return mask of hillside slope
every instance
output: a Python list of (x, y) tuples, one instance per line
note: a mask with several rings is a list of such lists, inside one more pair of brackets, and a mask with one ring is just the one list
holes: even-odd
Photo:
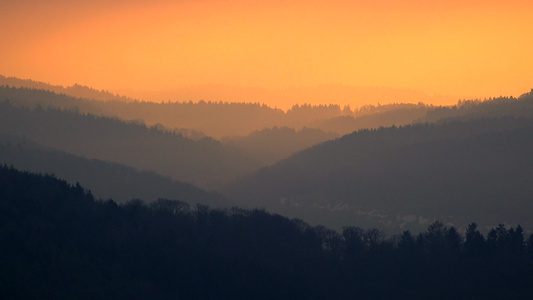
[(462, 227), (466, 226), (466, 222), (474, 220), (483, 226), (493, 226), (503, 221), (513, 224), (520, 223), (529, 229), (533, 229), (531, 217), (533, 210), (533, 118), (500, 118), (446, 123), (438, 125), (424, 124), (359, 131), (336, 140), (324, 143), (299, 153), (270, 167), (262, 169), (251, 176), (228, 187), (225, 192), (245, 205), (262, 206), (287, 215), (299, 217), (316, 224), (323, 224), (337, 228), (344, 225), (377, 226), (390, 229), (415, 228), (437, 219)]
[(152, 170), (162, 175), (169, 176), (176, 180), (187, 182), (203, 187), (214, 187), (254, 169), (258, 165), (251, 158), (232, 148), (223, 146), (220, 142), (206, 138), (196, 141), (184, 137), (180, 135), (147, 127), (141, 124), (128, 123), (120, 120), (75, 112), (49, 108), (44, 109), (40, 107), (33, 109), (22, 107), (15, 107), (8, 101), (0, 103), (0, 133), (13, 136), (25, 137), (42, 145), (89, 158), (110, 161), (119, 163), (142, 170)]
[(0, 136), (0, 163), (22, 170), (45, 174), (52, 174), (67, 181), (71, 184), (81, 183), (93, 193), (96, 197), (104, 199), (112, 199), (118, 203), (123, 203), (132, 199), (139, 199), (149, 202), (162, 198), (179, 200), (192, 205), (199, 203), (213, 207), (230, 206), (229, 201), (222, 196), (214, 193), (209, 193), (186, 183), (179, 182), (152, 172), (141, 172), (123, 165), (94, 159), (90, 159), (43, 147), (26, 139)]
[(235, 137), (223, 139), (222, 143), (233, 147), (242, 151), (257, 159), (261, 165), (265, 166), (270, 165), (293, 154), (319, 143), (336, 138), (340, 135), (331, 132), (327, 132), (317, 129), (303, 127), (301, 131), (286, 127), (274, 127), (252, 132), (249, 136), (241, 137)]

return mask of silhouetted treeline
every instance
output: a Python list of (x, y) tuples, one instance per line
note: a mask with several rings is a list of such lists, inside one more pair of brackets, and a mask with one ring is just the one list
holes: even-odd
[(499, 97), (482, 100), (460, 100), (457, 105), (447, 106), (438, 106), (426, 105), (422, 103), (416, 104), (367, 105), (354, 110), (353, 115), (346, 115), (326, 118), (312, 122), (308, 126), (328, 131), (336, 132), (340, 134), (347, 134), (357, 130), (393, 126), (393, 125), (400, 126), (414, 123), (437, 122), (445, 122), (453, 120), (460, 120), (464, 121), (485, 118), (508, 117), (533, 117), (533, 92), (525, 93), (518, 98), (510, 97)]
[(404, 228), (421, 228), (436, 218), (463, 228), (474, 218), (483, 228), (494, 226), (501, 222), (512, 224), (520, 223), (529, 230), (533, 230), (532, 216), (533, 212), (531, 183), (533, 179), (533, 118), (493, 118), (438, 124), (422, 124), (358, 131), (335, 140), (326, 142), (298, 153), (283, 161), (262, 169), (243, 179), (230, 185), (224, 192), (244, 205), (261, 206), (282, 214), (303, 219), (314, 224), (324, 224), (335, 229), (347, 225), (378, 227), (388, 231)]
[(465, 120), (506, 116), (525, 117), (533, 117), (533, 88), (530, 93), (523, 93), (519, 98), (509, 97), (500, 97), (487, 99), (483, 101), (479, 100), (460, 100), (457, 105), (449, 107), (437, 107), (433, 110), (429, 112), (424, 120), (428, 122), (453, 120)]
[(311, 127), (338, 133), (342, 135), (363, 129), (373, 129), (381, 127), (398, 126), (410, 124), (422, 120), (433, 107), (422, 104), (415, 105), (413, 104), (390, 104), (392, 105), (374, 106), (365, 106), (354, 112), (354, 116), (347, 115), (319, 120), (310, 124)]
[(380, 230), (345, 227), (341, 234), (321, 226), (312, 227), (296, 219), (292, 220), (260, 210), (214, 210), (202, 205), (193, 210), (183, 202), (161, 199), (149, 205), (136, 200), (120, 206), (111, 201), (96, 201), (92, 194), (77, 184), (73, 186), (53, 177), (20, 172), (12, 168), (0, 167), (0, 289), (3, 299), (282, 299), (529, 299), (533, 296), (533, 235), (526, 236), (520, 226), (509, 228), (501, 225), (493, 229), (484, 237), (472, 222), (464, 234), (439, 222), (432, 223), (425, 231), (415, 235), (407, 231), (400, 236), (386, 237)]

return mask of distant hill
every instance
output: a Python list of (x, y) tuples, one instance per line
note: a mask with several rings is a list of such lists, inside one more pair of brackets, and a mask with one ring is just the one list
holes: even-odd
[[(130, 99), (78, 85), (66, 88), (33, 81), (0, 76), (0, 101), (10, 99), (13, 105), (22, 105), (33, 107), (40, 105), (44, 107), (52, 106), (64, 109), (75, 109), (82, 113), (89, 113), (101, 116), (114, 117), (146, 124), (162, 126), (168, 130), (178, 132), (195, 139), (205, 136), (209, 136), (218, 139), (246, 136), (253, 132), (274, 127), (288, 127), (300, 131), (303, 127), (319, 129), (343, 135), (360, 129), (394, 125), (398, 126), (419, 122), (436, 122), (442, 119), (461, 117), (466, 118), (501, 116), (496, 108), (500, 103), (506, 106), (506, 115), (523, 116), (524, 112), (521, 108), (521, 100), (532, 96), (528, 92), (518, 99), (502, 97), (484, 100), (467, 100), (451, 106), (434, 106), (421, 103), (413, 104), (415, 97), (411, 100), (399, 90), (397, 99), (408, 103), (395, 103), (383, 105), (368, 105), (352, 108), (348, 104), (342, 107), (336, 104), (322, 105), (295, 104), (286, 111), (255, 102), (229, 102), (202, 100), (195, 102), (146, 102)], [(330, 88), (331, 95), (322, 95), (323, 101), (335, 99), (335, 88)], [(296, 99), (294, 103), (306, 103)], [(505, 105), (511, 102), (516, 105)]]
[[(317, 143), (325, 141), (339, 136), (338, 134), (310, 128), (304, 128), (297, 130), (286, 127), (280, 128), (277, 127), (254, 132), (245, 137), (235, 137), (223, 139), (224, 148), (234, 149), (247, 154), (253, 162), (251, 167), (268, 165)], [(50, 106), (56, 111), (60, 108), (74, 114), (81, 114), (89, 112), (93, 114), (102, 115), (108, 105), (113, 107), (112, 103), (102, 103), (98, 101), (70, 97), (70, 96), (57, 94), (40, 90), (21, 89), (17, 88), (0, 87), (0, 94), (8, 101), (9, 105), (20, 108), (23, 106), (34, 109), (46, 110)], [(197, 131), (177, 128), (171, 129), (159, 123), (152, 126), (162, 132), (174, 132), (177, 136), (192, 139), (199, 143), (204, 143), (208, 140), (202, 133)], [(126, 123), (140, 126), (144, 126), (142, 121), (130, 121)], [(299, 115), (295, 110), (292, 114)], [(173, 175), (167, 171), (166, 175)], [(217, 144), (213, 140), (211, 144)], [(306, 109), (304, 106), (299, 109)], [(157, 105), (153, 103), (147, 105)]]
[(49, 91), (53, 92), (57, 94), (62, 94), (74, 97), (106, 101), (114, 100), (130, 102), (134, 100), (127, 97), (114, 94), (108, 91), (98, 90), (85, 86), (77, 84), (67, 87), (56, 85), (52, 85), (47, 83), (36, 81), (29, 79), (21, 79), (14, 77), (8, 77), (0, 75), (0, 86), (7, 86), (19, 88), (38, 89)]
[(140, 199), (149, 202), (162, 198), (179, 200), (193, 205), (200, 203), (214, 207), (229, 206), (230, 202), (221, 195), (214, 193), (209, 193), (186, 183), (179, 182), (152, 172), (141, 172), (123, 165), (94, 159), (87, 159), (83, 157), (73, 155), (60, 151), (43, 147), (24, 138), (0, 136), (0, 163), (22, 170), (45, 174), (53, 174), (59, 178), (64, 179), (71, 184), (81, 183), (85, 187), (91, 190), (96, 197), (104, 199), (112, 199), (119, 204), (134, 199)]
[(456, 105), (446, 106), (432, 106), (421, 104), (409, 104), (371, 105), (365, 106), (355, 110), (353, 115), (346, 115), (323, 119), (312, 122), (309, 126), (327, 131), (335, 132), (341, 134), (347, 134), (357, 130), (394, 126), (398, 126), (416, 123), (426, 123), (443, 122), (453, 120), (471, 120), (475, 119), (507, 116), (522, 117), (533, 117), (533, 91), (530, 93), (525, 93), (518, 98), (510, 97), (504, 97), (492, 98), (484, 100), (460, 100)]
[[(46, 107), (50, 106), (103, 116), (114, 117), (146, 124), (150, 126), (159, 124), (168, 130), (183, 133), (191, 131), (190, 137), (205, 135), (220, 139), (237, 136), (246, 136), (252, 132), (274, 127), (288, 127), (300, 131), (303, 127), (312, 128), (317, 128), (339, 134), (345, 134), (361, 128), (385, 126), (392, 124), (400, 125), (412, 122), (423, 117), (423, 113), (432, 107), (421, 104), (397, 104), (382, 106), (366, 106), (353, 111), (348, 107), (342, 108), (338, 105), (323, 105), (313, 106), (305, 104), (292, 106), (287, 112), (256, 103), (237, 103), (202, 101), (197, 103), (189, 102), (166, 102), (162, 103), (112, 100), (102, 101), (73, 97), (66, 94), (57, 94), (49, 91), (26, 88), (15, 88), (8, 86), (0, 86), (0, 101), (9, 99), (13, 105), (34, 108), (38, 106)], [(359, 117), (364, 118), (360, 122)]]
[(383, 127), (407, 125), (415, 122), (419, 122), (425, 119), (428, 113), (434, 109), (434, 107), (422, 104), (416, 105), (402, 104), (404, 105), (397, 104), (383, 107), (369, 106), (363, 108), (355, 112), (356, 117), (347, 115), (343, 116), (315, 121), (309, 125), (312, 127), (321, 129), (327, 131), (335, 132), (342, 135), (351, 133), (357, 130)]
[(125, 90), (121, 92), (127, 95), (134, 95), (138, 98), (150, 101), (171, 100), (186, 101), (191, 100), (195, 102), (202, 100), (216, 102), (222, 101), (239, 102), (253, 102), (264, 103), (271, 107), (277, 107), (286, 110), (295, 104), (309, 104), (313, 106), (329, 103), (334, 103), (343, 107), (348, 106), (357, 107), (363, 105), (378, 103), (384, 106), (395, 103), (416, 103), (423, 102), (428, 103), (453, 104), (458, 98), (454, 96), (434, 95), (429, 95), (422, 92), (407, 89), (387, 87), (370, 87), (342, 85), (338, 84), (299, 86), (294, 86), (283, 88), (264, 88), (208, 84), (188, 87), (176, 88), (172, 90), (151, 91)]
[(162, 175), (169, 176), (176, 180), (187, 182), (203, 187), (214, 187), (252, 170), (257, 167), (257, 163), (251, 158), (232, 148), (224, 146), (219, 142), (212, 139), (206, 138), (197, 141), (189, 139), (180, 135), (139, 124), (125, 122), (120, 120), (58, 109), (38, 107), (34, 109), (13, 106), (8, 102), (0, 102), (0, 133), (12, 136), (25, 137), (42, 145), (89, 158), (115, 162), (123, 164), (141, 170), (152, 170)]
[(508, 117), (449, 122), (438, 125), (423, 124), (358, 131), (344, 137), (312, 147), (274, 165), (260, 170), (253, 175), (230, 186), (226, 191), (228, 195), (249, 206), (261, 206), (280, 213), (337, 228), (344, 225), (375, 226), (394, 231), (424, 226), (436, 218), (462, 228), (472, 220), (483, 226), (494, 226), (496, 222), (520, 223), (532, 231), (533, 200), (533, 119)]
[(274, 127), (264, 129), (260, 131), (255, 131), (245, 137), (240, 137), (226, 138), (222, 140), (223, 144), (232, 146), (246, 153), (259, 160), (262, 165), (266, 166), (288, 157), (293, 154), (319, 143), (336, 138), (340, 135), (332, 132), (327, 132), (317, 129), (303, 127), (300, 131), (286, 127)]
[(431, 122), (435, 122), (451, 120), (466, 120), (506, 116), (524, 117), (533, 117), (533, 88), (531, 92), (522, 94), (519, 98), (509, 97), (501, 97), (488, 99), (484, 101), (478, 100), (467, 100), (459, 101), (457, 105), (449, 107), (436, 107), (435, 109), (428, 112), (426, 118), (422, 121)]

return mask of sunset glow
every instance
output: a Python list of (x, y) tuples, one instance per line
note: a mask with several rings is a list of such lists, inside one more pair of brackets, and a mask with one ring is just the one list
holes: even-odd
[[(0, 74), (64, 85), (78, 83), (112, 91), (166, 91), (204, 85), (272, 89), (334, 85), (361, 87), (386, 87), (419, 91), (431, 95), (452, 95), (454, 99), (475, 97), (479, 98), (503, 95), (517, 96), (532, 88), (533, 51), (533, 1), (394, 1), (390, 0), (368, 1), (128, 1), (46, 1), (25, 0), (0, 4), (0, 40), (2, 47), (0, 58)], [(261, 99), (268, 104), (281, 106), (294, 104), (265, 99)], [(355, 105), (370, 104), (363, 100), (352, 100)], [(322, 103), (336, 102), (325, 98)]]

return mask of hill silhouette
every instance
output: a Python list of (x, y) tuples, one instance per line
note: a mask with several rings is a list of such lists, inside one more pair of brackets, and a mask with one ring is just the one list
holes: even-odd
[(193, 209), (181, 202), (161, 199), (149, 205), (134, 201), (119, 205), (112, 201), (100, 201), (79, 184), (71, 185), (50, 175), (36, 175), (0, 165), (0, 288), (4, 299), (155, 299), (201, 298), (206, 299), (418, 299), (530, 299), (533, 295), (533, 235), (526, 236), (521, 226), (507, 227), (501, 224), (491, 229), (485, 237), (472, 222), (463, 236), (455, 228), (436, 221), (416, 236), (407, 231), (401, 235), (388, 238), (379, 230), (345, 226), (341, 233), (320, 226), (312, 227), (299, 220), (292, 220), (260, 210), (245, 210), (236, 208), (229, 210), (211, 209), (203, 205)]

